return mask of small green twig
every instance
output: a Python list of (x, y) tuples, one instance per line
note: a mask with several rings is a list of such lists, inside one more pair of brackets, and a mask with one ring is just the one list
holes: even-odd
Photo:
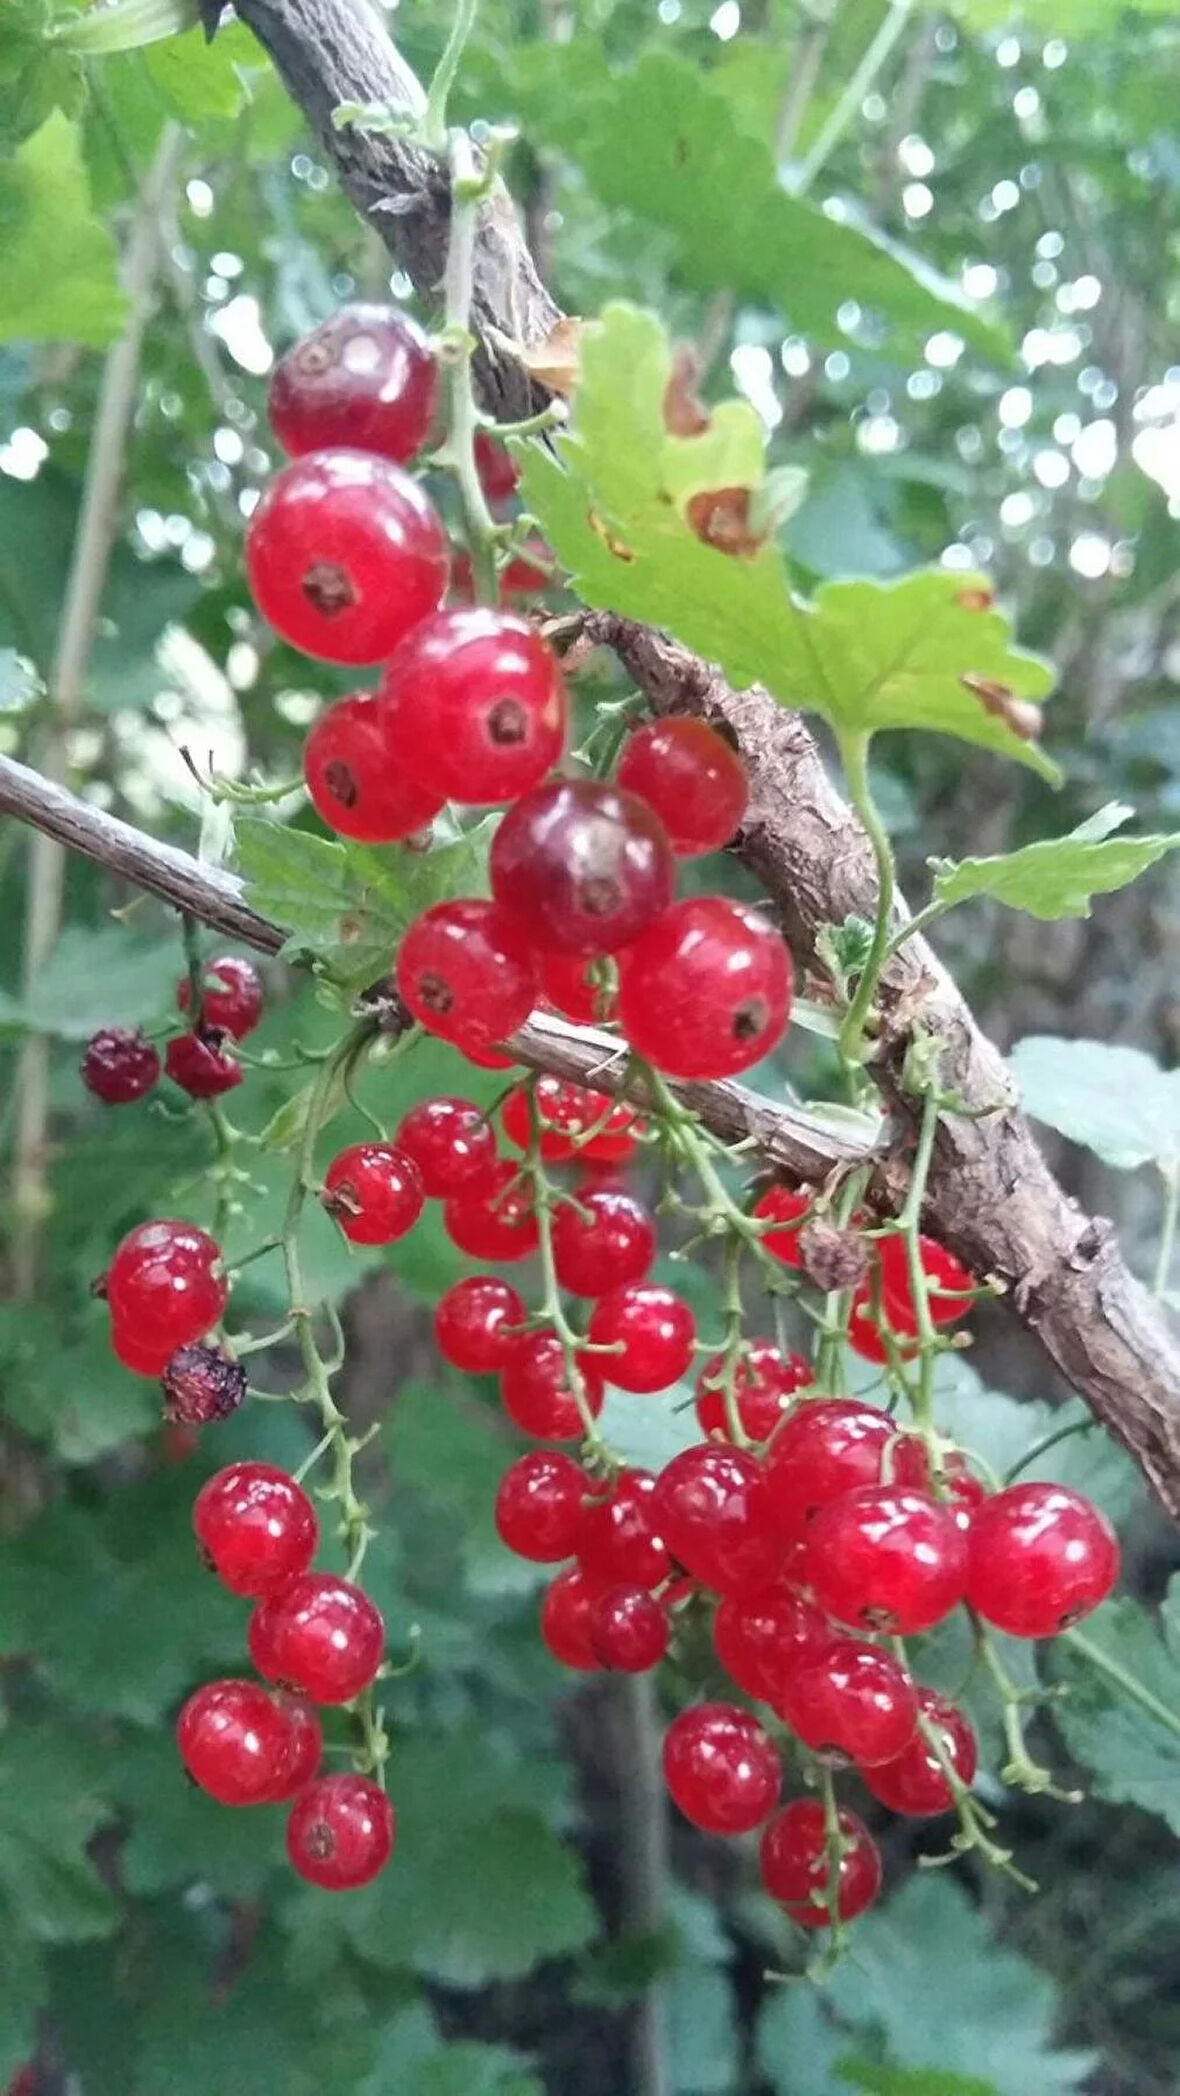
[(1180, 1213), (1180, 1166), (1174, 1165), (1162, 1171), (1165, 1193), (1159, 1245), (1151, 1292), (1159, 1299), (1167, 1292), (1175, 1243), (1178, 1217)]
[(428, 150), (440, 155), (446, 151), (448, 140), (448, 105), (461, 60), (476, 19), (479, 0), (457, 0), (456, 10), (447, 41), (430, 84), (421, 129), (422, 142)]
[(856, 1069), (864, 1060), (863, 1035), (872, 1008), (891, 933), (895, 892), (894, 860), (890, 841), (872, 794), (868, 766), (870, 736), (864, 733), (842, 739), (841, 750), (850, 798), (869, 839), (876, 864), (878, 892), (872, 944), (853, 997), (841, 1027), (838, 1045), (843, 1063)]

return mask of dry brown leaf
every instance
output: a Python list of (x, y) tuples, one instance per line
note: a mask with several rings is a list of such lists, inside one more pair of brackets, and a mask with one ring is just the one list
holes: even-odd
[(564, 316), (557, 321), (544, 340), (521, 352), (521, 359), (531, 376), (540, 384), (566, 399), (575, 389), (580, 373), (580, 351), (583, 322), (575, 316)]

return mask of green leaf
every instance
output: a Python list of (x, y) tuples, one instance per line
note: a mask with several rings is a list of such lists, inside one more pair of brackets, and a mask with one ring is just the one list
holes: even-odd
[(124, 1738), (112, 1759), (108, 1786), (113, 1797), (133, 1815), (130, 1833), (120, 1848), (120, 1882), (130, 1895), (153, 1895), (174, 1887), (201, 1885), (228, 1900), (257, 1900), (274, 1872), (284, 1867), (283, 1813), (265, 1808), (247, 1813), (228, 1812), (183, 1777), (170, 1727), (156, 1733)]
[(0, 242), (4, 251), (4, 268), (0, 280), (0, 340), (76, 342), (91, 346), (104, 346), (118, 335), (126, 305), (117, 280), (115, 248), (109, 233), (92, 214), (78, 126), (56, 110), (0, 170)]
[(39, 2014), (45, 2004), (48, 1988), (45, 1956), (41, 1946), (25, 1933), (19, 1907), (0, 1898), (0, 2074), (6, 2085), (36, 2052)]
[(70, 1041), (85, 1041), (100, 1025), (133, 1026), (158, 1018), (171, 1009), (178, 973), (178, 948), (175, 937), (145, 941), (118, 924), (96, 928), (73, 924), (64, 931), (43, 968), (33, 981), (18, 1016), (27, 1028)]
[(496, 1487), (512, 1445), (505, 1440), (500, 1416), (479, 1404), (469, 1390), (413, 1383), (401, 1389), (385, 1432), (391, 1465), (399, 1486), (407, 1486), (421, 1494), (436, 1514), (447, 1522), (456, 1537), (468, 1585), (479, 1593), (529, 1592), (548, 1575), (544, 1568), (530, 1565), (508, 1553), (496, 1532), (493, 1515)]
[(691, 439), (668, 434), (663, 404), (673, 365), (660, 322), (634, 307), (616, 303), (586, 330), (572, 425), (553, 440), (556, 456), (533, 445), (522, 448), (524, 495), (587, 602), (669, 628), (687, 645), (720, 665), (737, 688), (762, 682), (782, 704), (819, 712), (844, 737), (912, 726), (945, 733), (1016, 759), (1054, 780), (1057, 770), (1034, 743), (1009, 723), (1005, 694), (1020, 702), (1041, 700), (1053, 685), (1050, 665), (1012, 646), (1008, 625), (979, 578), (939, 569), (918, 572), (895, 582), (827, 582), (808, 603), (793, 593), (783, 559), (772, 543), (744, 556), (723, 552), (697, 537), (672, 490), (684, 484), (684, 449), (702, 450), (704, 480), (715, 426)]
[(889, 2066), (848, 2061), (839, 2063), (837, 2070), (842, 2081), (853, 2089), (868, 2092), (868, 2096), (997, 2096), (994, 2083), (940, 2069), (900, 2069)]
[(1084, 1145), (1111, 1167), (1126, 1171), (1151, 1162), (1168, 1174), (1180, 1167), (1180, 1072), (1164, 1073), (1153, 1059), (1141, 1050), (1121, 1045), (1046, 1036), (1027, 1036), (1015, 1045), (1008, 1060), (1026, 1111), (1073, 1141)]
[(173, 114), (193, 129), (208, 119), (231, 119), (239, 113), (246, 94), (245, 82), (235, 59), (253, 54), (256, 65), (262, 57), (257, 45), (239, 25), (218, 34), (211, 45), (199, 27), (155, 44), (142, 53), (142, 64)]
[(507, 2047), (467, 2042), (443, 2044), (426, 2004), (418, 2000), (383, 2023), (374, 2071), (354, 2093), (359, 2096), (429, 2096), (543, 2096), (541, 2085), (531, 2076), (521, 2074), (521, 2056)]
[(84, 94), (82, 67), (74, 56), (51, 42), (48, 36), (49, 10), (45, 0), (6, 0), (0, 15), (0, 149), (6, 152), (39, 129), (54, 110), (60, 107), (70, 115), (77, 114)]
[(726, 2096), (735, 2088), (740, 2059), (733, 1987), (726, 1970), (693, 1964), (682, 1967), (662, 1989), (662, 2000), (668, 2028), (668, 2046), (677, 2096)]
[(838, 2059), (847, 2052), (847, 2037), (826, 2013), (818, 1991), (796, 1981), (768, 1990), (759, 2013), (756, 2034), (757, 2062), (778, 2096), (834, 2096)]
[[(1180, 1574), (1172, 1579), (1157, 1622), (1137, 1603), (1124, 1596), (1108, 1602), (1087, 1619), (1078, 1634), (1079, 1644), (1066, 1637), (1045, 1648), (1043, 1664), (1052, 1681), (1067, 1686), (1068, 1694), (1050, 1708), (1071, 1753), (1091, 1773), (1096, 1794), (1113, 1802), (1133, 1804), (1164, 1819), (1174, 1833), (1180, 1835)], [(1167, 1715), (1154, 1715), (1126, 1693), (1084, 1653), (1085, 1643), (1093, 1646), (1118, 1668), (1138, 1680)]]
[(1122, 0), (957, 0), (957, 11), (969, 27), (976, 29), (1003, 27), (1012, 21), (1023, 21), (1046, 32), (1057, 30), (1072, 37), (1113, 34), (1123, 25), (1129, 13), (1174, 15), (1174, 0), (1133, 0), (1130, 7)]
[(1110, 803), (1065, 837), (1035, 842), (1010, 853), (955, 862), (930, 860), (935, 870), (933, 898), (944, 907), (984, 895), (1010, 908), (1021, 909), (1042, 920), (1089, 916), (1091, 899), (1126, 886), (1167, 853), (1180, 846), (1180, 834), (1116, 839), (1108, 834), (1131, 818), (1134, 811), (1117, 803)]
[(116, 1925), (118, 1908), (87, 1855), (87, 1843), (112, 1814), (95, 1779), (95, 1761), (90, 1747), (57, 1728), (12, 1723), (0, 1736), (0, 1894), (20, 1916), (20, 1929), (42, 1943), (81, 1941), (105, 1935)]
[(0, 1305), (0, 1403), (7, 1418), (32, 1440), (50, 1442), (62, 1463), (81, 1466), (155, 1430), (159, 1423), (159, 1391), (153, 1382), (129, 1374), (113, 1355), (106, 1332), (94, 1327), (78, 1334), (49, 1305)]
[[(1059, 1406), (1036, 1400), (1019, 1400), (984, 1386), (968, 1361), (950, 1356), (938, 1365), (936, 1412), (939, 1425), (958, 1445), (976, 1452), (1002, 1476), (1019, 1464), (1021, 1478), (1062, 1483), (1092, 1499), (1116, 1526), (1123, 1526), (1143, 1499), (1140, 1473), (1125, 1451), (1100, 1427), (1081, 1399), (1071, 1398)], [(1024, 1466), (1025, 1453), (1053, 1433), (1072, 1427), (1079, 1429)]]

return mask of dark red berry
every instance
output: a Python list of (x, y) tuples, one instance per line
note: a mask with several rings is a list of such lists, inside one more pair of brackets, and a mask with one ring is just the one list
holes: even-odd
[(360, 303), (342, 307), (288, 350), (274, 367), (268, 391), (267, 413), (276, 438), (290, 457), (345, 445), (404, 464), (418, 452), (430, 432), (437, 405), (438, 382), (436, 364), (426, 337), (411, 318), (394, 308)]
[(497, 1161), (496, 1143), (493, 1129), (479, 1107), (469, 1100), (451, 1096), (434, 1096), (421, 1101), (407, 1111), (396, 1131), (395, 1146), (413, 1159), (419, 1171), (426, 1194), (432, 1198), (443, 1199), (472, 1190), (492, 1178)]
[(779, 1530), (788, 1541), (801, 1540), (818, 1510), (858, 1487), (882, 1482), (888, 1450), (901, 1439), (892, 1416), (877, 1408), (852, 1399), (819, 1399), (803, 1402), (777, 1432), (767, 1453), (766, 1490)]
[(576, 1197), (560, 1202), (552, 1218), (552, 1242), (555, 1271), (561, 1287), (578, 1296), (598, 1297), (613, 1289), (642, 1280), (651, 1266), (658, 1246), (655, 1220), (642, 1201), (619, 1187), (580, 1187)]
[(381, 1872), (389, 1861), (394, 1846), (396, 1823), (392, 1804), (377, 1784), (366, 1776), (342, 1773), (319, 1778), (305, 1789), (292, 1806), (287, 1825), (287, 1847), (290, 1864), (300, 1876), (326, 1891), (346, 1891), (367, 1884)]
[(418, 484), (394, 463), (353, 448), (316, 451), (287, 465), (271, 483), (251, 518), (245, 546), (250, 589), (260, 612), (289, 644), (318, 659), (347, 664), (375, 664), (388, 658), (404, 635), (439, 605), (448, 579), (446, 534), (429, 499)]
[(778, 1799), (781, 1775), (777, 1753), (761, 1724), (751, 1714), (731, 1704), (716, 1702), (693, 1706), (674, 1719), (664, 1738), (663, 1771), (669, 1792), (685, 1817), (704, 1831), (732, 1835), (751, 1832), (764, 1822)]
[(402, 758), (422, 786), (441, 798), (474, 805), (514, 800), (541, 781), (562, 756), (567, 712), (565, 687), (556, 656), (539, 633), (518, 615), (482, 606), (439, 610), (408, 633), (384, 674), (380, 692), (390, 710)]
[(841, 1839), (838, 1865), (829, 1851), (824, 1806), (816, 1799), (797, 1799), (778, 1812), (763, 1831), (760, 1853), (760, 1874), (767, 1893), (785, 1907), (790, 1918), (805, 1929), (829, 1926), (832, 1920), (830, 1909), (834, 1875), (837, 1914), (840, 1921), (852, 1921), (874, 1903), (881, 1886), (882, 1868), (879, 1850), (859, 1816), (843, 1808), (836, 1814)]
[(489, 502), (502, 502), (510, 498), (517, 486), (519, 477), (515, 462), (507, 449), (483, 428), (475, 433), (474, 452), (476, 467), (483, 490)]
[(289, 1727), (288, 1742), (274, 1786), (265, 1799), (266, 1803), (285, 1803), (295, 1798), (318, 1773), (323, 1749), (322, 1730), (318, 1716), (308, 1700), (287, 1691), (277, 1690), (273, 1698), (287, 1718)]
[(527, 941), (518, 923), (493, 903), (475, 899), (458, 899), (435, 905), (415, 920), (404, 935), (397, 961), (397, 988), (412, 1013), (429, 1032), (442, 1036), (466, 1051), (489, 1049), (515, 1031), (528, 1017), (540, 994), (539, 975)]
[(701, 720), (677, 716), (639, 727), (631, 733), (623, 747), (616, 770), (617, 784), (647, 801), (659, 817), (678, 856), (690, 856), (720, 849), (732, 839), (745, 813), (750, 785), (741, 757), (722, 736)]
[(618, 1017), (623, 1032), (634, 1049), (670, 1075), (687, 1079), (715, 1079), (735, 1075), (762, 1059), (776, 1045), (788, 1021), (791, 990), (791, 958), (784, 940), (758, 912), (725, 897), (685, 897), (647, 926), (619, 957)]
[(183, 1706), (176, 1727), (178, 1747), (187, 1772), (200, 1787), (224, 1805), (239, 1806), (267, 1802), (280, 1777), (291, 1745), (291, 1720), (270, 1694), (256, 1683), (238, 1678), (211, 1682), (195, 1691)]
[(836, 1765), (852, 1762), (872, 1767), (898, 1757), (914, 1734), (918, 1712), (914, 1685), (897, 1661), (872, 1644), (845, 1637), (835, 1640), (788, 1671), (782, 1684), (776, 1708), (804, 1745)]
[(592, 979), (590, 970), (602, 968), (602, 961), (582, 955), (568, 955), (549, 952), (541, 956), (541, 979), (545, 999), (559, 1014), (577, 1023), (588, 1025), (604, 1025), (614, 1017), (615, 994), (598, 980)]
[(648, 1589), (661, 1585), (671, 1570), (669, 1553), (658, 1525), (657, 1481), (649, 1471), (634, 1468), (621, 1471), (606, 1493), (585, 1506), (575, 1546), (580, 1565), (590, 1578), (601, 1585), (632, 1584)]
[(1017, 1483), (987, 1498), (972, 1515), (968, 1535), (967, 1601), (989, 1623), (1015, 1637), (1052, 1637), (1083, 1618), (1112, 1592), (1121, 1561), (1117, 1537), (1103, 1514), (1085, 1497), (1057, 1483)]
[(363, 693), (347, 696), (326, 709), (314, 723), (306, 739), (303, 756), (304, 777), (312, 802), (324, 822), (338, 834), (360, 842), (387, 843), (409, 837), (429, 827), (444, 805), (441, 797), (425, 791), (406, 771), (390, 711), (378, 695)]
[(383, 1618), (374, 1604), (355, 1584), (334, 1574), (306, 1572), (255, 1607), (249, 1626), (249, 1648), (252, 1661), (264, 1678), (301, 1692), (320, 1704), (336, 1704), (350, 1701), (372, 1682), (384, 1656), (385, 1636)]
[(503, 1368), (512, 1354), (527, 1314), (525, 1304), (515, 1289), (495, 1276), (475, 1275), (453, 1284), (441, 1297), (434, 1313), (434, 1331), (436, 1343), (445, 1360), (466, 1373), (493, 1373)]
[(139, 1371), (159, 1375), (177, 1349), (203, 1337), (221, 1316), (228, 1296), (219, 1247), (213, 1238), (193, 1224), (173, 1219), (158, 1219), (137, 1226), (124, 1237), (117, 1248), (105, 1278), (105, 1289), (113, 1326), (119, 1328), (129, 1346), (155, 1365)]
[(916, 1350), (912, 1341), (894, 1327), (888, 1305), (882, 1301), (878, 1306), (872, 1280), (867, 1278), (854, 1292), (849, 1315), (848, 1340), (853, 1352), (876, 1365), (887, 1366), (894, 1354), (904, 1360), (911, 1358)]
[(799, 1663), (816, 1655), (833, 1639), (834, 1633), (819, 1609), (807, 1598), (781, 1583), (721, 1599), (714, 1618), (713, 1641), (718, 1660), (735, 1684), (745, 1692), (777, 1708), (785, 1680)]
[[(536, 1331), (521, 1338), (514, 1346), (500, 1374), (500, 1397), (507, 1415), (522, 1432), (547, 1440), (580, 1439), (585, 1431), (583, 1416), (572, 1390), (571, 1377), (561, 1340), (551, 1331)], [(582, 1403), (594, 1417), (601, 1411), (604, 1393), (602, 1379), (593, 1356), (578, 1354), (577, 1365)]]
[(228, 1417), (243, 1403), (249, 1383), (245, 1368), (219, 1347), (200, 1343), (191, 1343), (177, 1350), (168, 1359), (161, 1377), (164, 1399), (164, 1417), (174, 1425), (205, 1425)]
[(531, 1185), (514, 1162), (502, 1160), (493, 1175), (473, 1192), (452, 1196), (444, 1206), (444, 1227), (453, 1244), (473, 1258), (507, 1262), (528, 1256), (537, 1250), (539, 1236)]
[(906, 1636), (930, 1629), (963, 1600), (967, 1574), (967, 1538), (950, 1508), (921, 1493), (892, 1486), (861, 1486), (818, 1511), (809, 1526), (809, 1577), (818, 1605), (843, 1624)]
[(134, 1373), (154, 1378), (161, 1376), (170, 1357), (160, 1345), (145, 1344), (139, 1340), (133, 1328), (112, 1317), (110, 1333), (112, 1349), (121, 1364)]
[(781, 1561), (781, 1546), (772, 1531), (761, 1466), (747, 1451), (703, 1443), (682, 1451), (666, 1465), (658, 1480), (655, 1502), (658, 1527), (674, 1560), (704, 1585), (721, 1593), (763, 1587), (775, 1578)]
[(613, 1104), (609, 1095), (551, 1075), (543, 1075), (509, 1093), (501, 1109), (501, 1125), (509, 1140), (525, 1151), (531, 1147), (533, 1128), (530, 1098), (534, 1101), (540, 1131), (539, 1152), (545, 1162), (567, 1162), (576, 1158), (605, 1163), (623, 1162), (635, 1152), (637, 1135), (644, 1126), (633, 1108), (621, 1101)]
[(258, 1598), (274, 1593), (307, 1569), (314, 1555), (318, 1538), (318, 1521), (308, 1496), (290, 1474), (267, 1463), (246, 1461), (230, 1465), (213, 1475), (203, 1486), (193, 1507), (193, 1527), (201, 1550), (224, 1584), (237, 1594)]
[(594, 955), (613, 952), (629, 943), (672, 899), (676, 864), (661, 826), (645, 803), (610, 786), (584, 779), (556, 780), (535, 788), (510, 807), (493, 840), (490, 865), (492, 889), (497, 902), (520, 918), (536, 948), (560, 953)]
[(412, 1158), (392, 1145), (362, 1141), (337, 1154), (325, 1172), (322, 1204), (351, 1243), (362, 1245), (385, 1245), (400, 1239), (416, 1224), (426, 1198), (419, 1170)]
[[(867, 1787), (878, 1800), (896, 1813), (915, 1817), (931, 1816), (954, 1809), (955, 1796), (944, 1765), (920, 1727), (898, 1758), (862, 1772)], [(930, 1688), (919, 1687), (916, 1693), (920, 1715), (941, 1741), (942, 1752), (962, 1784), (969, 1788), (976, 1773), (978, 1755), (975, 1734), (964, 1713), (954, 1704)]]
[(497, 1071), (510, 1070), (517, 1067), (513, 1057), (500, 1051), (474, 1048), (469, 1044), (458, 1044), (460, 1052), (469, 1063), (479, 1068)]
[[(202, 972), (200, 1025), (237, 1039), (242, 1039), (256, 1028), (262, 1018), (264, 994), (261, 976), (253, 963), (246, 957), (231, 954), (220, 956), (206, 964)], [(187, 974), (177, 984), (176, 1003), (181, 1013), (188, 1013), (191, 1003), (191, 985)]]
[(752, 1216), (771, 1226), (764, 1233), (760, 1241), (766, 1250), (783, 1264), (795, 1268), (802, 1268), (801, 1228), (812, 1207), (812, 1198), (776, 1183), (766, 1188), (753, 1205)]
[(94, 1033), (87, 1043), (79, 1069), (83, 1084), (106, 1105), (131, 1104), (152, 1090), (159, 1078), (160, 1061), (157, 1049), (138, 1032), (111, 1026)]
[[(971, 1307), (970, 1297), (963, 1293), (974, 1288), (974, 1277), (949, 1251), (925, 1234), (918, 1241), (921, 1265), (927, 1284), (927, 1301), (932, 1322), (936, 1325), (949, 1324), (966, 1315)], [(900, 1234), (879, 1241), (877, 1252), (886, 1311), (890, 1325), (899, 1334), (914, 1335), (918, 1330), (918, 1319), (911, 1288), (906, 1241)]]
[(223, 1095), (241, 1083), (244, 1073), (241, 1065), (227, 1049), (220, 1034), (212, 1030), (204, 1032), (191, 1032), (176, 1036), (168, 1042), (165, 1058), (166, 1074), (193, 1098), (208, 1099)]
[(512, 1464), (501, 1479), (495, 1503), (495, 1523), (502, 1541), (517, 1555), (533, 1562), (556, 1563), (572, 1556), (582, 1520), (587, 1481), (585, 1474), (571, 1458), (559, 1451), (529, 1450)]
[(589, 1608), (589, 1632), (591, 1645), (602, 1667), (632, 1673), (648, 1671), (659, 1663), (668, 1649), (669, 1628), (666, 1610), (642, 1585), (618, 1584), (596, 1595)]
[[(747, 1346), (733, 1374), (733, 1394), (742, 1431), (751, 1442), (766, 1443), (789, 1413), (794, 1395), (812, 1381), (811, 1365), (801, 1354), (785, 1356), (770, 1340), (755, 1340)], [(725, 1355), (719, 1354), (709, 1358), (697, 1379), (695, 1413), (703, 1434), (731, 1438), (724, 1386)]]
[(558, 1575), (545, 1591), (540, 1612), (541, 1639), (553, 1657), (566, 1668), (589, 1672), (597, 1671), (601, 1665), (593, 1644), (591, 1629), (592, 1607), (601, 1589), (577, 1567), (570, 1567)]
[(615, 1386), (634, 1393), (655, 1393), (682, 1378), (691, 1363), (695, 1339), (695, 1321), (690, 1307), (670, 1289), (650, 1283), (635, 1283), (615, 1289), (596, 1300), (588, 1323), (588, 1338), (593, 1345), (620, 1349), (602, 1357), (603, 1372)]

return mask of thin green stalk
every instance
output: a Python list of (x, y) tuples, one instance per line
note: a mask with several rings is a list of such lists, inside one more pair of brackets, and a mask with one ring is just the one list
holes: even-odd
[(889, 940), (884, 957), (886, 963), (912, 939), (925, 931), (929, 925), (948, 912), (952, 905), (946, 902), (936, 900), (929, 903), (899, 926)]
[(586, 1396), (579, 1358), (582, 1342), (565, 1314), (553, 1251), (552, 1214), (556, 1199), (541, 1156), (542, 1123), (536, 1099), (536, 1079), (529, 1084), (530, 1142), (523, 1167), (530, 1180), (538, 1232), (538, 1249), (544, 1294), (539, 1316), (556, 1333), (562, 1348), (566, 1385), (582, 1422), (584, 1450), (589, 1460), (606, 1468), (615, 1467), (615, 1458), (600, 1434)]
[(1004, 1475), (1003, 1486), (1009, 1485), (1035, 1462), (1061, 1442), (1092, 1430), (1097, 1423), (1092, 1417), (1081, 1420), (1075, 1420), (1043, 1436), (1021, 1455)]
[(916, 1318), (919, 1359), (919, 1379), (916, 1394), (916, 1414), (919, 1427), (928, 1437), (932, 1430), (934, 1403), (933, 1372), (938, 1350), (938, 1336), (931, 1313), (920, 1242), (920, 1220), (938, 1127), (941, 1100), (933, 1085), (924, 1095), (917, 1147), (907, 1197), (898, 1221), (905, 1241), (908, 1280)]
[(801, 196), (807, 192), (854, 120), (867, 94), (888, 60), (911, 18), (911, 0), (893, 0), (890, 8), (796, 173), (792, 186), (793, 193)]
[(1170, 1709), (1148, 1688), (1080, 1630), (1068, 1629), (1060, 1634), (1063, 1640), (1144, 1712), (1180, 1738), (1180, 1713)]
[(422, 127), (422, 141), (429, 150), (440, 155), (445, 152), (448, 140), (447, 117), (450, 96), (465, 48), (475, 23), (478, 10), (478, 0), (458, 0), (451, 30), (429, 87)]
[(842, 740), (841, 751), (850, 798), (868, 836), (876, 865), (878, 892), (873, 939), (852, 1000), (842, 1025), (838, 1045), (844, 1064), (857, 1067), (863, 1059), (863, 1033), (873, 1003), (890, 938), (895, 894), (894, 861), (889, 837), (872, 795), (868, 769), (869, 735), (863, 734)]
[(1152, 1287), (1153, 1294), (1158, 1298), (1165, 1294), (1170, 1276), (1180, 1205), (1180, 1168), (1174, 1167), (1164, 1172), (1165, 1197), (1159, 1246)]
[(472, 382), (473, 337), (470, 328), (475, 250), (480, 204), (487, 191), (487, 172), (480, 173), (472, 143), (465, 133), (455, 131), (450, 140), (451, 196), (450, 235), (444, 276), (445, 338), (447, 344), (446, 387), (450, 428), (443, 456), (455, 478), (471, 557), (474, 589), (479, 600), (495, 603), (498, 595), (495, 553), (500, 533), (483, 491), (476, 464), (474, 444), (478, 421)]

